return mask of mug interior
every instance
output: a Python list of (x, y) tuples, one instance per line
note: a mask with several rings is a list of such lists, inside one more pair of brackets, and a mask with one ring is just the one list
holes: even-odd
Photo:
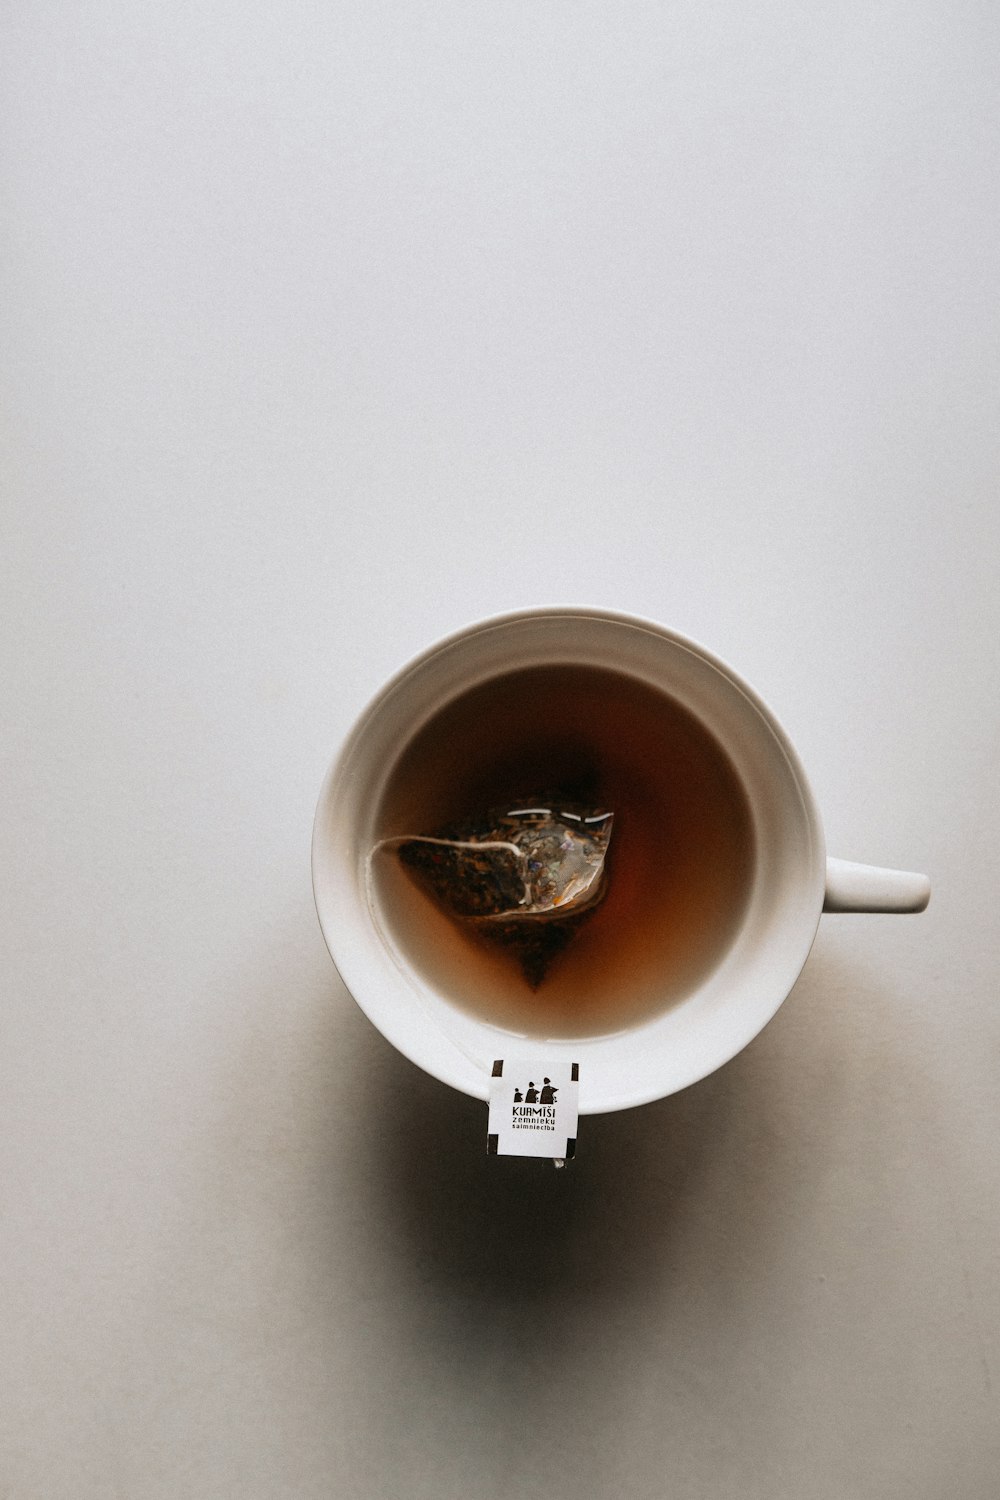
[[(356, 1000), (389, 1041), (424, 1070), (472, 1096), (486, 1098), (494, 1058), (564, 1054), (580, 1064), (580, 1112), (595, 1113), (627, 1107), (675, 1092), (719, 1067), (752, 1039), (778, 1009), (806, 960), (821, 912), (825, 865), (822, 834), (811, 791), (788, 739), (764, 704), (730, 668), (695, 643), (648, 621), (597, 611), (556, 608), (487, 620), (430, 649), (395, 676), (362, 714), (326, 779), (317, 810), (313, 846), (313, 876), (318, 914), (332, 957)], [(636, 677), (682, 705), (723, 746), (747, 797), (752, 821), (754, 852), (743, 919), (719, 961), (684, 998), (612, 1035), (546, 1039), (512, 1032), (458, 1007), (413, 964), (366, 890), (366, 869), (383, 793), (403, 747), (447, 704), (471, 687), (514, 669), (572, 663)]]

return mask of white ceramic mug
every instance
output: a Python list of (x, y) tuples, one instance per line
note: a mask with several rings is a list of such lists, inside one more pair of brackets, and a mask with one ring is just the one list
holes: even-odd
[[(827, 858), (819, 812), (797, 754), (774, 715), (734, 670), (693, 641), (649, 621), (601, 610), (559, 607), (519, 612), (476, 623), (423, 652), (385, 685), (358, 720), (326, 778), (316, 811), (312, 857), (314, 893), (322, 930), (335, 964), (358, 1004), (389, 1041), (423, 1070), (467, 1094), (485, 1099), (493, 1059), (569, 1053), (580, 1065), (580, 1113), (600, 1113), (636, 1105), (674, 1093), (722, 1066), (758, 1034), (788, 995), (808, 956), (822, 912), (917, 912), (929, 902), (927, 877)], [(366, 858), (377, 837), (375, 819), (388, 778), (404, 746), (445, 704), (473, 686), (513, 669), (562, 663), (597, 667), (637, 677), (679, 702), (723, 745), (745, 789), (753, 820), (755, 855), (750, 894), (741, 926), (717, 964), (686, 997), (644, 1022), (609, 1036), (548, 1040), (516, 1035), (457, 1007), (412, 966), (373, 911), (366, 890)]]

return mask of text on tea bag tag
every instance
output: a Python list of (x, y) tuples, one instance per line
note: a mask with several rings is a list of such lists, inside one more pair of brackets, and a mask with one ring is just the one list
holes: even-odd
[(559, 1160), (570, 1159), (575, 1153), (578, 1117), (579, 1067), (577, 1063), (513, 1058), (494, 1061), (489, 1093), (488, 1154), (541, 1157)]

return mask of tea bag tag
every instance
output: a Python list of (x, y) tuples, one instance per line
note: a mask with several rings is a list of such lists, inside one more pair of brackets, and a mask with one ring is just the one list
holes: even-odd
[(560, 1166), (575, 1155), (578, 1116), (579, 1064), (552, 1059), (540, 1060), (516, 1058), (495, 1060), (490, 1082), (487, 1150), (489, 1154), (551, 1158)]

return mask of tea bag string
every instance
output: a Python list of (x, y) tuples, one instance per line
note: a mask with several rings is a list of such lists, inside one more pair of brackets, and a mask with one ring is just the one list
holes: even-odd
[[(391, 945), (382, 924), (374, 897), (374, 856), (382, 850), (405, 843), (415, 841), (452, 847), (506, 849), (512, 851), (521, 861), (526, 862), (526, 857), (517, 846), (507, 841), (457, 841), (422, 835), (402, 835), (384, 838), (371, 847), (365, 859), (364, 874), (366, 902), (373, 922), (387, 944)], [(476, 1073), (487, 1076), (489, 1066), (478, 1048), (474, 1049), (452, 1025), (445, 1025), (444, 1030), (450, 1045), (466, 1059)], [(416, 993), (430, 1024), (441, 1026), (441, 1016), (429, 1009), (418, 986)]]

